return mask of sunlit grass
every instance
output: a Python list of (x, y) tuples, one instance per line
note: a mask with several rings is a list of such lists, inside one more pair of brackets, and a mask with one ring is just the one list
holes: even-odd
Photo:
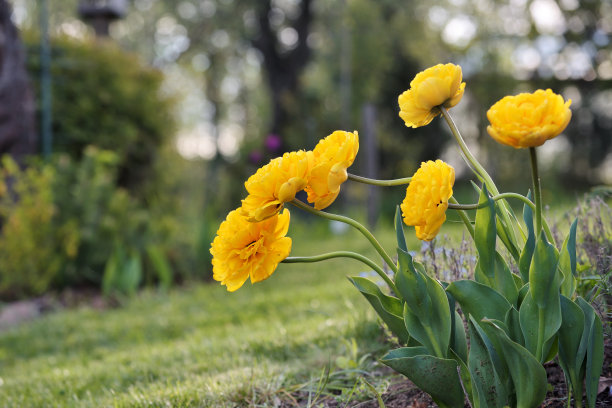
[[(367, 303), (345, 277), (367, 271), (367, 267), (353, 260), (331, 260), (322, 263), (281, 265), (271, 279), (253, 286), (248, 283), (236, 293), (229, 293), (218, 284), (194, 284), (165, 293), (148, 290), (128, 301), (119, 309), (97, 310), (86, 307), (50, 313), (38, 320), (27, 323), (0, 334), (0, 406), (209, 406), (214, 407), (247, 406), (279, 398), (294, 385), (317, 379), (324, 367), (346, 352), (342, 338), (355, 338), (359, 348), (365, 352), (383, 348), (379, 326)], [(310, 255), (337, 249), (350, 249), (363, 252), (378, 260), (366, 240), (355, 231), (350, 230), (341, 235), (329, 236), (327, 224), (317, 225), (296, 221), (292, 231), (295, 255)], [(386, 227), (378, 236), (389, 252), (393, 251), (394, 232)]]

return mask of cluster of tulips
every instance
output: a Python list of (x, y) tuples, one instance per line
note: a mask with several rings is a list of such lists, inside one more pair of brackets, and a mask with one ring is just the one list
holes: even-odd
[[(375, 180), (349, 174), (347, 170), (353, 163), (359, 147), (357, 132), (336, 131), (320, 141), (312, 151), (289, 152), (262, 167), (244, 183), (248, 195), (220, 226), (211, 248), (214, 278), (231, 291), (239, 289), (249, 277), (253, 283), (269, 278), (280, 262), (313, 262), (340, 257), (349, 257), (365, 263), (382, 277), (386, 288), (365, 277), (349, 278), (404, 347), (390, 351), (381, 361), (409, 378), (441, 407), (463, 407), (466, 400), (474, 407), (537, 407), (544, 399), (548, 385), (543, 364), (557, 357), (568, 383), (568, 407), (573, 393), (576, 407), (581, 407), (585, 392), (588, 407), (594, 407), (603, 359), (602, 323), (594, 308), (576, 293), (576, 220), (564, 241), (555, 243), (542, 212), (541, 188), (538, 172), (536, 147), (557, 136), (565, 129), (571, 118), (570, 103), (549, 89), (503, 97), (487, 111), (489, 135), (500, 143), (530, 152), (534, 194), (500, 193), (491, 177), (469, 150), (448, 111), (461, 101), (465, 88), (460, 67), (453, 64), (440, 64), (417, 74), (406, 91), (399, 96), (399, 115), (410, 128), (425, 126), (440, 114), (447, 122), (465, 160), (478, 181), (479, 202), (474, 204), (459, 204), (453, 196), (454, 168), (440, 160), (424, 162), (412, 177), (389, 180)], [(435, 279), (408, 253), (403, 224), (414, 227), (417, 238), (426, 241), (434, 239), (445, 220), (448, 209), (457, 211), (474, 243), (479, 257), (471, 280), (445, 282)], [(393, 260), (367, 228), (351, 218), (322, 211), (337, 199), (342, 184), (348, 180), (382, 186), (407, 185), (405, 198), (396, 210), (397, 257)], [(290, 218), (286, 203), (328, 219), (344, 222), (358, 229), (379, 253), (389, 272), (371, 259), (352, 251), (338, 251), (306, 257), (290, 257), (291, 240), (287, 235)], [(523, 205), (522, 223), (507, 200), (520, 200)], [(294, 197), (301, 190), (306, 191), (309, 205)], [(503, 257), (497, 247), (498, 239), (508, 255)], [(511, 262), (519, 273), (512, 273)]]

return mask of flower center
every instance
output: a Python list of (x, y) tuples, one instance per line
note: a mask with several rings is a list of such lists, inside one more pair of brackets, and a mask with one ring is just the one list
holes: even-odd
[(240, 251), (239, 255), (242, 260), (247, 260), (258, 253), (262, 247), (264, 242), (264, 241), (263, 237), (260, 237), (260, 238), (254, 241), (253, 241), (246, 246)]

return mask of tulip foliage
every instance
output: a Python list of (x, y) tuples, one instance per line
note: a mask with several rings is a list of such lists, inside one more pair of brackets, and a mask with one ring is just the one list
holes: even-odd
[[(576, 220), (564, 241), (556, 244), (542, 214), (541, 188), (537, 167), (536, 147), (561, 133), (571, 118), (570, 103), (549, 90), (505, 98), (489, 111), (489, 132), (494, 139), (513, 147), (529, 149), (533, 179), (533, 194), (500, 193), (493, 180), (468, 149), (447, 110), (460, 102), (464, 88), (460, 67), (448, 64), (430, 68), (416, 76), (409, 90), (399, 96), (400, 116), (409, 128), (424, 126), (440, 114), (446, 120), (463, 156), (477, 179), (478, 204), (461, 205), (453, 197), (454, 169), (440, 160), (423, 163), (413, 177), (393, 180), (374, 180), (348, 174), (346, 169), (351, 165), (358, 149), (357, 133), (339, 132), (324, 139), (327, 155), (301, 152), (299, 166), (291, 153), (258, 171), (256, 182), (250, 179), (246, 186), (250, 194), (243, 202), (242, 213), (234, 212), (237, 223), (262, 222), (275, 223), (284, 202), (322, 217), (347, 223), (359, 230), (379, 253), (391, 272), (387, 272), (373, 261), (356, 252), (342, 251), (307, 257), (288, 257), (289, 237), (282, 255), (268, 238), (255, 246), (253, 238), (230, 235), (213, 243), (215, 278), (235, 291), (250, 275), (252, 283), (270, 276), (279, 262), (314, 262), (337, 257), (349, 257), (365, 263), (381, 276), (387, 288), (366, 277), (350, 277), (351, 281), (403, 346), (388, 353), (381, 361), (410, 379), (441, 407), (463, 407), (467, 398), (473, 407), (537, 407), (546, 398), (547, 378), (543, 364), (557, 357), (568, 383), (568, 403), (573, 392), (576, 407), (581, 407), (584, 392), (589, 408), (594, 408), (603, 358), (602, 321), (589, 302), (577, 295)], [(341, 185), (346, 179), (381, 186), (408, 184), (405, 201), (396, 210), (397, 261), (393, 260), (365, 227), (350, 218), (321, 211), (337, 197)], [(444, 221), (448, 210), (458, 211), (479, 255), (472, 279), (444, 283), (433, 277), (408, 251), (403, 225), (414, 226), (417, 238), (429, 241), (435, 237)], [(522, 218), (507, 204), (509, 199), (521, 200), (524, 204)], [(312, 207), (294, 198), (297, 190), (304, 188), (308, 193)], [(246, 214), (265, 212), (270, 218), (258, 222)], [(311, 200), (311, 191), (325, 192), (323, 201)], [(240, 284), (228, 286), (230, 280)]]

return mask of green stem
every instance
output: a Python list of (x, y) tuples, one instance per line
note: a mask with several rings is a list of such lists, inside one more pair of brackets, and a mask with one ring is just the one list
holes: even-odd
[(360, 231), (369, 241), (394, 273), (398, 272), (397, 266), (383, 248), (370, 231), (364, 226), (358, 222), (348, 217), (324, 212), (317, 210), (306, 204), (294, 198), (290, 203), (299, 208), (306, 211), (321, 217), (328, 219), (345, 223), (350, 225)]
[(487, 186), (491, 194), (498, 196), (499, 192), (494, 182), (481, 164), (477, 160), (470, 151), (460, 133), (452, 118), (445, 107), (439, 106), (441, 112), (459, 146), (468, 165), (472, 168), (474, 172), (482, 178)]
[(538, 172), (537, 158), (536, 147), (529, 147), (530, 152), (533, 186), (534, 189), (535, 207), (536, 237), (540, 233), (542, 226), (542, 204), (541, 191), (540, 180)]
[(409, 184), (412, 178), (410, 177), (397, 179), (387, 180), (382, 180), (372, 179), (360, 176), (355, 175), (348, 173), (348, 179), (366, 184), (381, 186), (395, 186)]
[[(517, 193), (503, 193), (492, 197), (491, 198), (495, 201), (502, 199), (511, 198), (515, 198), (520, 200), (531, 207), (535, 211), (535, 204), (526, 197)], [(476, 204), (457, 204), (451, 203), (448, 208), (458, 210), (470, 210), (487, 207), (486, 203), (480, 204), (482, 205)]]
[(317, 262), (329, 259), (344, 257), (342, 258), (351, 258), (360, 261), (373, 269), (387, 284), (392, 291), (397, 295), (399, 294), (398, 290), (393, 282), (385, 272), (372, 260), (360, 254), (349, 251), (336, 251), (333, 252), (322, 254), (316, 256), (302, 257), (289, 257), (282, 261), (284, 263), (308, 263)]
[[(499, 192), (495, 184), (490, 176), (481, 164), (475, 158), (468, 148), (450, 114), (444, 106), (439, 106), (440, 111), (448, 125), (460, 148), (467, 163), (478, 176), (480, 176), (486, 185), (490, 193), (494, 196), (499, 195)], [(516, 241), (514, 226), (518, 228), (511, 220), (509, 216), (512, 212), (508, 205), (505, 201), (501, 201), (500, 206), (502, 210), (501, 215), (505, 223), (511, 231), (507, 231), (511, 235), (512, 241)]]
[[(474, 239), (475, 235), (474, 227), (471, 222), (467, 214), (464, 210), (457, 210), (458, 213), (465, 225), (472, 238)], [(460, 205), (454, 197), (451, 197), (449, 200), (452, 204), (456, 205)]]

